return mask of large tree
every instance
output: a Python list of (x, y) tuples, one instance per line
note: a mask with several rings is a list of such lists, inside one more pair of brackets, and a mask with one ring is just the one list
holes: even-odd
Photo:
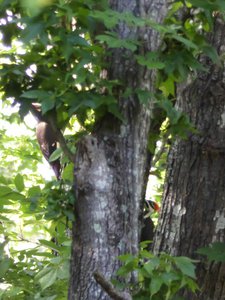
[[(160, 44), (160, 34), (146, 26), (145, 28), (130, 28), (125, 22), (120, 22), (114, 31), (120, 40), (137, 40), (141, 43), (135, 54), (127, 49), (119, 49), (111, 50), (111, 54), (107, 60), (106, 77), (110, 80), (117, 80), (123, 84), (118, 86), (114, 94), (118, 102), (119, 108), (123, 118), (123, 122), (108, 113), (97, 123), (91, 135), (85, 137), (79, 143), (75, 161), (75, 186), (76, 198), (75, 211), (76, 219), (73, 230), (73, 245), (71, 271), (71, 279), (69, 299), (110, 299), (94, 279), (93, 273), (97, 271), (103, 273), (106, 279), (110, 279), (112, 275), (119, 266), (117, 256), (126, 253), (137, 253), (140, 233), (140, 215), (146, 188), (146, 175), (149, 169), (149, 164), (147, 143), (151, 125), (152, 111), (152, 104), (142, 105), (135, 94), (124, 95), (124, 88), (134, 91), (138, 89), (154, 92), (155, 79), (154, 72), (150, 71), (145, 67), (137, 64), (135, 55), (144, 54), (150, 51), (157, 50)], [(165, 1), (155, 1), (144, 4), (129, 0), (123, 1), (110, 1), (110, 8), (120, 13), (130, 13), (135, 16), (153, 18), (158, 24), (162, 22), (166, 12)]]
[[(2, 30), (4, 44), (12, 48), (16, 47), (16, 38), (29, 48), (11, 54), (4, 55), (11, 61), (4, 62), (3, 79), (5, 98), (10, 98), (20, 104), (20, 112), (23, 117), (30, 110), (38, 120), (37, 135), (44, 156), (49, 159), (58, 141), (65, 154), (74, 165), (75, 220), (73, 228), (73, 237), (71, 271), (71, 278), (69, 290), (69, 299), (110, 299), (93, 277), (94, 272), (101, 272), (107, 281), (120, 266), (116, 256), (126, 253), (138, 253), (141, 219), (150, 161), (151, 157), (148, 151), (148, 139), (153, 117), (153, 101), (147, 101), (155, 91), (155, 74), (154, 67), (148, 68), (145, 63), (138, 63), (139, 58), (143, 60), (146, 54), (159, 48), (161, 42), (159, 26), (166, 14), (166, 0), (141, 2), (126, 0), (122, 1), (102, 1), (96, 4), (91, 1), (83, 2), (57, 2), (49, 8), (22, 2), (22, 10), (18, 1), (12, 2), (10, 8), (3, 12), (4, 20)], [(74, 114), (85, 132), (76, 145), (76, 152), (74, 157), (61, 132)], [(56, 164), (52, 163), (58, 179), (60, 178), (58, 160)], [(159, 131), (160, 121), (151, 130)], [(2, 8), (7, 8), (7, 1), (3, 1)], [(69, 138), (75, 143), (77, 136)], [(145, 95), (145, 100), (141, 101), (141, 94)], [(27, 18), (27, 12), (32, 16)], [(102, 41), (106, 44), (101, 46)]]
[[(224, 95), (224, 63), (217, 65), (213, 64), (206, 58), (202, 56), (201, 60), (209, 72), (199, 72), (196, 79), (190, 78), (189, 82), (178, 86), (177, 91), (177, 108), (187, 114), (196, 129), (196, 133), (189, 133), (187, 140), (177, 140), (173, 145), (168, 158), (168, 166), (163, 201), (162, 211), (155, 239), (154, 248), (155, 252), (165, 251), (174, 255), (183, 255), (203, 260), (197, 253), (198, 249), (209, 245), (214, 242), (225, 242), (224, 201), (224, 189), (225, 185), (224, 172), (225, 161), (224, 156), (224, 144), (225, 138), (224, 115), (225, 100)], [(188, 295), (187, 299), (217, 300), (224, 299), (225, 295), (224, 277), (225, 267), (223, 263), (212, 263), (208, 266), (202, 262), (197, 264), (197, 276), (199, 285), (201, 289), (197, 295)], [(224, 21), (217, 15), (214, 20), (214, 32), (207, 37), (222, 56), (224, 51)]]

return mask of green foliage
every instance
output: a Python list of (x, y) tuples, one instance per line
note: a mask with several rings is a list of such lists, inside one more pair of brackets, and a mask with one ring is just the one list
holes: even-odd
[[(34, 137), (34, 132), (21, 124), (11, 124), (12, 120), (19, 121), (11, 116), (17, 110), (9, 106), (2, 106), (0, 122), (2, 128), (0, 150), (1, 159), (0, 192), (0, 208), (1, 212), (0, 219), (0, 299), (66, 299), (69, 274), (69, 262), (71, 241), (70, 239), (71, 223), (74, 218), (72, 208), (74, 201), (71, 179), (71, 165), (67, 172), (70, 176), (70, 180), (66, 179), (59, 182), (53, 181), (45, 182), (37, 172), (42, 161), (40, 151)], [(17, 136), (14, 136), (16, 126)]]
[[(42, 113), (46, 113), (51, 110), (55, 109), (67, 115), (63, 118), (68, 121), (72, 114), (82, 114), (84, 111), (101, 106), (110, 106), (111, 102), (105, 101), (103, 102), (98, 92), (102, 86), (99, 74), (100, 70), (102, 55), (105, 51), (100, 46), (92, 44), (90, 36), (90, 12), (92, 8), (90, 0), (89, 6), (81, 2), (73, 2), (55, 1), (49, 4), (51, 8), (42, 8), (38, 14), (32, 17), (28, 18), (26, 14), (26, 8), (18, 7), (17, 1), (11, 3), (11, 8), (7, 7), (7, 10), (4, 16), (8, 23), (0, 27), (4, 37), (7, 36), (7, 42), (3, 38), (3, 42), (12, 48), (3, 51), (3, 56), (7, 61), (2, 64), (1, 76), (4, 87), (5, 98), (12, 97), (17, 101), (21, 103), (21, 110), (24, 114), (29, 108), (31, 101), (41, 103)], [(13, 30), (8, 31), (11, 23), (15, 24)], [(3, 1), (2, 8), (6, 5), (7, 1)], [(95, 85), (95, 91), (91, 92)]]
[(165, 111), (167, 118), (163, 129), (164, 133), (166, 130), (166, 135), (169, 136), (173, 137), (173, 138), (178, 136), (182, 138), (186, 138), (188, 134), (192, 132), (196, 132), (196, 130), (190, 122), (188, 116), (183, 113), (175, 108), (172, 101), (165, 97), (161, 96), (159, 101), (158, 101), (157, 105)]
[[(91, 109), (97, 116), (101, 116), (108, 111), (123, 120), (117, 104), (118, 96), (116, 92), (120, 86), (122, 90), (127, 90), (128, 86), (123, 86), (120, 77), (108, 82), (100, 76), (101, 72), (105, 68), (106, 58), (112, 51), (106, 51), (106, 48), (119, 48), (125, 50), (121, 53), (126, 60), (127, 52), (134, 56), (138, 65), (151, 69), (159, 70), (156, 86), (160, 92), (155, 95), (148, 95), (149, 91), (141, 90), (130, 91), (131, 95), (137, 93), (140, 102), (145, 104), (154, 100), (157, 104), (161, 95), (167, 99), (175, 96), (175, 84), (186, 79), (189, 74), (201, 70), (206, 70), (198, 61), (198, 56), (203, 53), (211, 58), (215, 63), (219, 63), (219, 59), (215, 49), (210, 46), (204, 36), (212, 27), (213, 22), (212, 11), (224, 9), (222, 1), (211, 2), (207, 1), (177, 1), (171, 4), (169, 12), (164, 24), (159, 24), (148, 18), (141, 18), (128, 13), (121, 13), (110, 9), (105, 1), (94, 2), (90, 0), (85, 2), (81, 1), (38, 1), (34, 3), (23, 0), (21, 6), (18, 1), (12, 1), (9, 6), (8, 1), (4, 0), (1, 4), (3, 22), (0, 29), (3, 36), (3, 44), (8, 47), (2, 49), (3, 64), (1, 70), (1, 85), (5, 100), (11, 97), (20, 103), (21, 115), (26, 114), (32, 101), (40, 102), (43, 114), (56, 109), (59, 128), (61, 112), (65, 113), (63, 118), (68, 126), (70, 117), (75, 114), (78, 120), (83, 119)], [(116, 32), (116, 26), (122, 21), (132, 28), (148, 26), (161, 34), (163, 41), (161, 49), (156, 52), (138, 53), (142, 43), (142, 37), (135, 37), (128, 39), (121, 39)], [(174, 108), (168, 106), (160, 105), (170, 116)], [(188, 123), (186, 119), (180, 117), (180, 121), (175, 127), (184, 126)], [(179, 18), (179, 9), (185, 9), (186, 15), (184, 19)], [(202, 10), (197, 9), (200, 5)]]
[[(71, 222), (73, 219), (72, 206), (74, 201), (70, 186), (56, 182), (49, 182), (42, 190), (39, 185), (28, 188), (24, 188), (23, 180), (17, 175), (11, 185), (13, 187), (2, 186), (1, 201), (1, 229), (2, 245), (0, 253), (1, 277), (1, 281), (9, 286), (2, 294), (5, 300), (13, 296), (19, 299), (38, 299), (49, 296), (59, 299), (65, 299), (67, 294), (66, 288), (69, 275), (70, 237), (67, 232), (71, 230)], [(23, 190), (23, 194), (16, 192), (18, 188)], [(26, 180), (25, 185), (29, 182)]]
[(205, 0), (189, 0), (188, 2), (192, 4), (193, 6), (202, 8), (212, 12), (215, 11), (220, 11), (225, 10), (225, 5), (224, 1), (220, 0), (215, 0), (213, 1), (209, 0), (203, 1)]
[(197, 253), (200, 254), (207, 256), (207, 258), (211, 263), (211, 261), (220, 262), (225, 262), (225, 244), (220, 242), (216, 242), (207, 247), (206, 247), (198, 249)]
[[(123, 265), (117, 272), (118, 276), (126, 279), (134, 270), (138, 277), (138, 283), (125, 285), (130, 289), (133, 295), (133, 299), (142, 300), (148, 299), (157, 300), (163, 299), (167, 300), (184, 299), (178, 295), (182, 289), (188, 289), (194, 293), (198, 288), (196, 282), (194, 261), (186, 257), (173, 257), (163, 253), (158, 256), (156, 256), (146, 250), (142, 249), (137, 256), (129, 255), (131, 254), (120, 256), (119, 258)], [(114, 284), (120, 287), (124, 287), (124, 285), (115, 279)]]

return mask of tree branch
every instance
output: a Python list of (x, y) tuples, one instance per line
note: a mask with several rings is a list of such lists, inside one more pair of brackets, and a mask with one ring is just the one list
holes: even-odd
[(94, 272), (93, 275), (96, 281), (109, 296), (114, 300), (132, 300), (132, 299), (131, 295), (125, 292), (118, 292), (108, 280), (106, 280), (102, 274), (98, 272)]

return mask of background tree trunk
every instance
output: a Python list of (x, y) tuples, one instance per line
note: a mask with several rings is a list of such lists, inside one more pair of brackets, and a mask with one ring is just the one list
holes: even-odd
[[(94, 271), (100, 271), (109, 280), (119, 267), (117, 256), (126, 253), (137, 253), (140, 230), (140, 212), (143, 206), (146, 184), (146, 176), (149, 166), (149, 160), (147, 148), (147, 142), (151, 124), (152, 111), (153, 107), (151, 103), (145, 106), (141, 105), (134, 94), (126, 98), (122, 97), (123, 89), (117, 91), (118, 102), (124, 119), (123, 123), (109, 114), (102, 120), (93, 134), (85, 137), (79, 144), (75, 164), (76, 219), (73, 229), (73, 238), (70, 287), (69, 292), (69, 299), (93, 300), (98, 299), (111, 299), (96, 282), (93, 276)], [(111, 55), (108, 71), (108, 79), (120, 79), (124, 84), (124, 88), (130, 87), (133, 91), (137, 88), (141, 88), (154, 91), (154, 74), (145, 68), (137, 65), (133, 53), (123, 49), (115, 49)], [(128, 11), (137, 16), (150, 16), (160, 23), (163, 19), (166, 12), (165, 0), (153, 1), (117, 0), (110, 2), (111, 8), (120, 12)], [(117, 27), (118, 35), (122, 38), (136, 39), (143, 42), (143, 46), (139, 50), (142, 54), (148, 51), (157, 49), (160, 43), (159, 34), (148, 28), (143, 29), (131, 28), (122, 23)]]
[[(190, 134), (187, 140), (177, 140), (171, 149), (168, 160), (168, 167), (164, 192), (162, 210), (154, 244), (154, 252), (165, 251), (175, 255), (184, 255), (197, 258), (196, 250), (216, 241), (225, 242), (225, 178), (224, 174), (225, 158), (225, 84), (224, 69), (214, 65), (208, 61), (204, 61), (205, 65), (209, 67), (209, 73), (199, 74), (197, 79), (178, 88), (178, 108), (187, 113), (198, 131), (196, 134)], [(209, 267), (199, 262), (197, 269), (198, 282), (202, 290), (198, 295), (186, 295), (186, 299), (211, 300), (218, 300), (225, 299), (225, 265), (212, 263)], [(225, 42), (225, 23), (218, 19), (215, 25), (214, 32), (209, 38), (220, 54), (224, 52)]]

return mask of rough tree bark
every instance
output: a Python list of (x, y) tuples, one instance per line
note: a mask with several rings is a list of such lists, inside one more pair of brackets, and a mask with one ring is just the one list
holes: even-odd
[[(89, 300), (102, 299), (111, 299), (96, 282), (93, 276), (94, 271), (100, 272), (108, 281), (119, 267), (117, 256), (126, 253), (137, 253), (140, 230), (140, 210), (143, 205), (142, 200), (144, 199), (148, 157), (147, 150), (147, 140), (151, 124), (152, 105), (140, 105), (136, 96), (132, 95), (127, 98), (122, 97), (122, 89), (117, 91), (118, 101), (120, 108), (125, 120), (124, 124), (108, 114), (101, 122), (93, 134), (86, 137), (79, 143), (75, 164), (76, 203), (75, 207), (76, 219), (73, 229), (73, 237), (71, 271), (71, 278), (69, 290), (69, 299)], [(138, 66), (132, 53), (123, 49), (112, 50), (112, 54), (107, 72), (109, 79), (120, 79), (124, 84), (124, 88), (128, 87), (132, 89), (141, 88), (154, 91), (154, 74), (145, 68)], [(137, 16), (155, 18), (153, 19), (161, 23), (166, 13), (166, 0), (147, 0), (143, 1), (131, 0), (110, 0), (111, 9), (121, 12), (130, 12)], [(130, 28), (123, 23), (116, 28), (121, 39), (125, 38), (136, 39), (143, 42), (139, 50), (143, 54), (151, 50), (156, 50), (160, 44), (159, 34), (149, 28)]]
[[(209, 67), (209, 73), (199, 74), (197, 79), (186, 84), (178, 87), (178, 109), (182, 110), (189, 115), (191, 120), (198, 131), (196, 134), (190, 134), (187, 140), (177, 140), (173, 146), (168, 159), (168, 167), (164, 192), (162, 211), (154, 243), (154, 252), (165, 251), (175, 255), (184, 255), (200, 259), (195, 252), (198, 248), (206, 246), (215, 241), (225, 242), (225, 178), (224, 174), (225, 158), (225, 79), (224, 66), (220, 68), (203, 58), (204, 63)], [(225, 299), (225, 265), (212, 263), (208, 266), (200, 262), (197, 266), (197, 274), (198, 282), (202, 290), (196, 296), (187, 294), (185, 299), (212, 300), (220, 300)], [(219, 18), (215, 24), (214, 32), (209, 38), (220, 54), (224, 53), (225, 47), (225, 25)]]

